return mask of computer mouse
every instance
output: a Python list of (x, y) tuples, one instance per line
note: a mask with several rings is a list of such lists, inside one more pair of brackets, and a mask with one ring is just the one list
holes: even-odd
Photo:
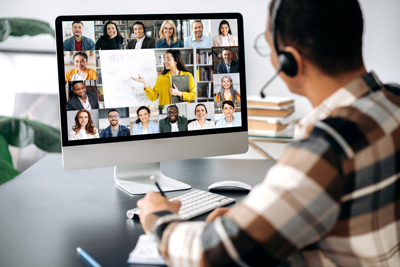
[(212, 184), (207, 188), (211, 191), (250, 191), (252, 188), (253, 187), (248, 184), (243, 182), (237, 181), (232, 181), (229, 180), (225, 181), (220, 181)]

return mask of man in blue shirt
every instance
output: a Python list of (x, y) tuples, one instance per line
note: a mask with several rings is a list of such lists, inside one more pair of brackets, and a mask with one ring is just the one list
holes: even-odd
[(241, 126), (241, 119), (237, 117), (234, 117), (233, 115), (235, 111), (234, 103), (230, 100), (229, 100), (222, 102), (222, 112), (224, 113), (225, 117), (224, 119), (219, 120), (216, 124), (216, 128), (232, 127), (236, 127)]
[(108, 113), (108, 119), (110, 123), (110, 126), (109, 126), (103, 130), (100, 134), (100, 138), (118, 137), (121, 136), (129, 136), (130, 132), (129, 128), (123, 125), (118, 124), (120, 116), (119, 117), (119, 112), (115, 109), (110, 109)]
[(84, 26), (82, 22), (80, 21), (74, 21), (72, 24), (72, 31), (74, 35), (63, 42), (63, 51), (82, 51), (95, 50), (95, 44), (93, 40), (87, 37), (83, 36)]
[(203, 35), (203, 25), (201, 21), (200, 20), (196, 20), (192, 23), (192, 27), (193, 35), (188, 37), (184, 39), (184, 46), (185, 48), (196, 47), (210, 47), (212, 46), (212, 42), (211, 38)]

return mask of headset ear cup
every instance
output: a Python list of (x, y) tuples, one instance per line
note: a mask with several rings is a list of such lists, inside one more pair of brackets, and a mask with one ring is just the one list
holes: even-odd
[(293, 77), (297, 75), (298, 69), (297, 63), (295, 59), (291, 53), (287, 52), (280, 51), (279, 57), (280, 66), (280, 70), (284, 72), (286, 74), (291, 77)]

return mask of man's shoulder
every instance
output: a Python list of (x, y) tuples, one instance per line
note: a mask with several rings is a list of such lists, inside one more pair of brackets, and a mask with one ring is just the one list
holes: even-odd
[(65, 39), (63, 43), (69, 43), (73, 41), (71, 40), (75, 37), (73, 36), (71, 37), (70, 37), (66, 39)]
[(121, 125), (119, 125), (121, 130), (129, 130), (129, 128), (125, 126), (120, 124)]

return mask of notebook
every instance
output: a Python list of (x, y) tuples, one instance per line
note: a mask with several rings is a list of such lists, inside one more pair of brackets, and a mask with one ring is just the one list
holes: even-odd
[[(175, 88), (172, 86), (175, 85), (179, 91), (184, 92), (189, 92), (189, 75), (178, 75), (174, 76), (171, 76), (171, 88)], [(172, 104), (186, 102), (186, 101), (181, 100), (179, 96), (172, 96), (171, 102)]]
[(139, 264), (160, 265), (166, 265), (165, 261), (158, 251), (158, 244), (155, 236), (151, 234), (148, 234), (140, 236), (136, 245), (132, 252), (129, 255), (127, 262), (129, 264)]

